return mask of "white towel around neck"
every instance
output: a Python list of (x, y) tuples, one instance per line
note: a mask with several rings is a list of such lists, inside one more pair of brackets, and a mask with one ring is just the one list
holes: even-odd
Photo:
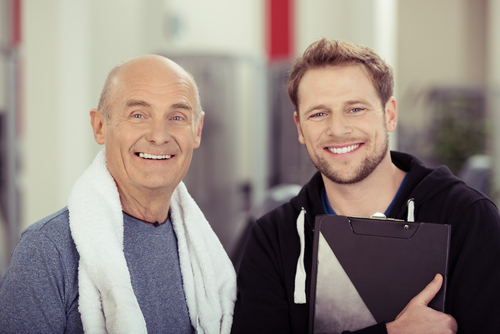
[[(129, 272), (123, 251), (123, 217), (121, 203), (116, 185), (107, 168), (105, 149), (102, 149), (89, 167), (75, 183), (68, 199), (68, 205), (71, 233), (80, 256), (79, 269), (79, 309), (85, 333), (147, 333), (145, 320), (133, 291)], [(172, 223), (178, 242), (178, 251), (184, 291), (192, 325), (197, 333), (230, 333), (234, 304), (236, 297), (236, 276), (232, 264), (215, 234), (199, 208), (187, 191), (185, 185), (181, 182), (172, 195), (170, 209)]]

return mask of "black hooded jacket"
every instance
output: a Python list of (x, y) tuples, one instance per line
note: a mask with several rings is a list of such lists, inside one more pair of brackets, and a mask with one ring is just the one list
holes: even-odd
[[(500, 217), (496, 206), (483, 194), (469, 187), (443, 166), (433, 169), (426, 168), (416, 157), (399, 152), (391, 152), (392, 161), (398, 168), (409, 173), (407, 181), (389, 213), (390, 218), (407, 219), (407, 201), (413, 198), (415, 205), (415, 221), (428, 222), (451, 225), (451, 241), (445, 311), (457, 320), (459, 333), (500, 333)], [(253, 227), (241, 264), (238, 277), (238, 299), (236, 303), (232, 333), (307, 333), (308, 327), (312, 256), (313, 227), (315, 216), (324, 213), (320, 193), (324, 185), (321, 175), (318, 171), (294, 199), (259, 219)], [(300, 247), (296, 221), (302, 207), (306, 210), (305, 231), (306, 304), (294, 304), (294, 283)], [(386, 333), (385, 323), (381, 323), (359, 331), (356, 333)]]

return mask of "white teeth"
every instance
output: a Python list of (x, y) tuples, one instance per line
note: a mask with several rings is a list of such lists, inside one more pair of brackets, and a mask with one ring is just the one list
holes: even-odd
[(348, 147), (336, 148), (328, 148), (332, 153), (339, 154), (343, 154), (348, 153), (359, 147), (359, 144), (355, 144), (357, 145), (346, 146)]
[(139, 153), (139, 155), (141, 158), (148, 159), (159, 160), (170, 159), (171, 157), (171, 155), (154, 155), (146, 153)]

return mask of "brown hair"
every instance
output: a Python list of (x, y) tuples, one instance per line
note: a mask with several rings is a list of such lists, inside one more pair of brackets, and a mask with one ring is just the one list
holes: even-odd
[(368, 71), (371, 77), (371, 80), (380, 98), (383, 108), (393, 94), (393, 88), (394, 84), (392, 68), (374, 52), (371, 48), (354, 44), (347, 41), (328, 40), (324, 38), (308, 46), (303, 55), (296, 60), (291, 71), (287, 87), (288, 94), (298, 113), (298, 88), (303, 75), (310, 69), (339, 65), (362, 64)]

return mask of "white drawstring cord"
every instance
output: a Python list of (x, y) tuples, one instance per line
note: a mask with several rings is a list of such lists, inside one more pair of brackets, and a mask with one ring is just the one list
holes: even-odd
[(297, 231), (299, 236), (300, 244), (300, 254), (298, 259), (295, 279), (294, 296), (294, 304), (306, 304), (306, 295), (305, 291), (306, 287), (306, 273), (304, 263), (305, 243), (304, 230), (305, 210), (303, 207), (296, 221), (297, 227)]
[(413, 199), (409, 199), (407, 203), (408, 209), (407, 221), (410, 222), (414, 222), (414, 199), (412, 198)]

